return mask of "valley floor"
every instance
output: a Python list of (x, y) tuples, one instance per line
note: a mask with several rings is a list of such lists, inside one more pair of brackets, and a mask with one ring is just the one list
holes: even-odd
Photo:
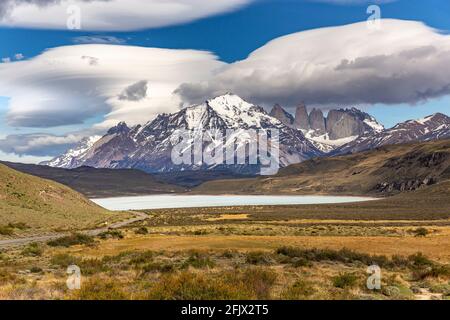
[[(397, 219), (388, 213), (397, 208), (391, 203), (389, 208), (370, 209), (362, 220), (364, 204), (263, 207), (199, 208), (146, 211), (149, 218), (92, 236), (77, 234), (47, 243), (39, 243), (5, 249), (0, 253), (0, 298), (5, 299), (411, 299), (450, 299), (450, 217), (443, 212), (436, 211), (439, 215), (425, 214), (420, 218), (421, 205), (412, 206), (411, 216), (401, 209)], [(369, 290), (366, 285), (368, 265), (379, 264), (382, 272), (382, 290)], [(66, 268), (73, 263), (81, 268), (82, 280), (81, 290), (68, 290)], [(338, 212), (330, 211), (331, 206)]]

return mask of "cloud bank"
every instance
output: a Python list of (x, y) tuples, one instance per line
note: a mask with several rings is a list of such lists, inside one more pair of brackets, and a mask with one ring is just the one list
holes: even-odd
[(274, 40), (252, 53), (247, 59), (228, 65), (211, 80), (183, 84), (176, 91), (186, 103), (198, 102), (227, 91), (231, 91), (251, 101), (264, 105), (270, 105), (276, 102), (289, 106), (295, 106), (300, 100), (312, 105), (325, 106), (369, 104), (415, 104), (450, 93), (450, 74), (447, 69), (450, 64), (450, 36), (442, 34), (418, 22), (395, 20), (382, 20), (381, 30), (370, 30), (364, 22), (343, 26), (319, 29), (292, 34)]
[(195, 82), (210, 78), (213, 71), (225, 65), (209, 52), (190, 50), (175, 50), (113, 45), (96, 45), (92, 44), (61, 47), (49, 50), (34, 59), (0, 64), (0, 96), (10, 97), (6, 121), (10, 127), (25, 127), (44, 128), (80, 124), (93, 117), (103, 116), (105, 120), (96, 126), (106, 128), (123, 120), (133, 124), (149, 120), (159, 113), (176, 111), (180, 103), (179, 97), (173, 95), (173, 91), (183, 82)]
[(64, 136), (60, 136), (35, 133), (37, 134), (26, 134), (10, 135), (0, 140), (0, 151), (9, 154), (14, 154), (20, 156), (25, 156), (23, 155), (38, 157), (55, 156), (64, 152), (83, 138), (83, 135), (79, 134), (71, 134)]
[(57, 29), (66, 29), (68, 16), (67, 9), (71, 4), (79, 7), (81, 11), (81, 25), (83, 30), (96, 31), (126, 31), (160, 27), (185, 23), (210, 16), (235, 10), (249, 3), (254, 0), (144, 0), (21, 0), (1, 0), (0, 5), (0, 26), (34, 28)]

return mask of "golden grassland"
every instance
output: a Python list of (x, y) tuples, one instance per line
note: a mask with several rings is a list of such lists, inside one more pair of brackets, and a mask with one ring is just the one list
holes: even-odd
[[(149, 212), (150, 218), (118, 230), (110, 231), (81, 245), (58, 246), (62, 241), (51, 244), (36, 244), (4, 250), (0, 256), (0, 299), (291, 299), (448, 299), (450, 295), (450, 227), (447, 220), (375, 220), (362, 223), (353, 220), (285, 219), (260, 221), (255, 210), (245, 216), (240, 213), (234, 214), (215, 208), (209, 215), (205, 210), (179, 209), (155, 213)], [(382, 268), (382, 289), (377, 292), (366, 288), (366, 267), (377, 262)], [(81, 290), (69, 291), (66, 286), (66, 267), (71, 264), (79, 265), (83, 274)]]

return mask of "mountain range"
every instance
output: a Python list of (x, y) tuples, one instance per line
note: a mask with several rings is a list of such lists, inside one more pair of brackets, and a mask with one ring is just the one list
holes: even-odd
[[(273, 129), (279, 129), (279, 166), (284, 167), (318, 157), (342, 155), (373, 149), (384, 145), (399, 144), (420, 141), (429, 141), (450, 138), (450, 118), (444, 114), (438, 113), (419, 120), (411, 120), (398, 124), (392, 128), (386, 129), (372, 116), (356, 108), (330, 110), (325, 117), (321, 110), (315, 108), (308, 113), (306, 106), (302, 103), (296, 108), (294, 116), (279, 105), (275, 105), (269, 114), (263, 108), (245, 101), (235, 94), (226, 94), (197, 105), (191, 106), (172, 114), (161, 114), (155, 119), (145, 124), (132, 127), (123, 122), (112, 128), (102, 137), (88, 137), (64, 154), (42, 164), (55, 167), (71, 169), (83, 166), (100, 168), (123, 169), (127, 168), (138, 169), (151, 173), (165, 173), (201, 170), (227, 171), (240, 174), (258, 174), (262, 164), (207, 165), (203, 163), (181, 164), (173, 164), (171, 157), (173, 146), (173, 135), (180, 130), (217, 130), (224, 132), (230, 129), (237, 130), (235, 135), (225, 137), (224, 146), (229, 144), (246, 130), (251, 129), (269, 131)], [(240, 148), (246, 148), (245, 143), (236, 145), (234, 152), (238, 153)]]

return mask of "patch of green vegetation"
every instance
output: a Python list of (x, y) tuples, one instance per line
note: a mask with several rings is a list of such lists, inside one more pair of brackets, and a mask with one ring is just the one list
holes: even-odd
[(71, 298), (78, 300), (127, 300), (132, 299), (132, 296), (126, 292), (120, 282), (116, 280), (105, 279), (101, 278), (95, 278), (89, 280), (81, 286), (81, 289), (76, 291)]
[(13, 229), (9, 226), (0, 226), (0, 235), (9, 236), (13, 235), (14, 233)]
[(44, 251), (43, 246), (37, 243), (32, 243), (23, 248), (23, 249), (21, 253), (23, 256), (34, 257), (38, 257), (42, 255)]
[(197, 269), (214, 268), (215, 264), (215, 262), (209, 258), (209, 257), (204, 254), (197, 252), (192, 252), (188, 259), (187, 259), (182, 263), (181, 268), (187, 268), (192, 267)]
[(149, 233), (147, 227), (142, 226), (135, 230), (135, 234), (143, 235), (147, 235)]
[(429, 230), (423, 227), (422, 227), (412, 230), (412, 232), (415, 236), (416, 237), (425, 237), (431, 232), (427, 231)]
[(81, 260), (80, 258), (64, 253), (62, 254), (58, 254), (53, 256), (50, 260), (51, 264), (65, 268), (66, 268), (71, 265), (79, 265)]
[(246, 261), (248, 264), (257, 265), (270, 265), (274, 262), (269, 253), (261, 251), (258, 251), (254, 252), (248, 252), (246, 255)]
[(276, 280), (276, 275), (273, 271), (256, 268), (238, 272), (228, 272), (218, 275), (202, 275), (189, 272), (185, 272), (178, 274), (173, 274), (165, 275), (150, 288), (147, 299), (166, 300), (231, 300), (254, 299), (270, 299), (270, 291)]
[(99, 234), (98, 236), (99, 238), (104, 240), (109, 239), (123, 239), (124, 237), (123, 233), (121, 231), (117, 230), (109, 230)]
[(50, 241), (47, 243), (49, 246), (56, 247), (70, 247), (76, 245), (93, 245), (95, 242), (94, 238), (88, 235), (77, 233), (72, 235), (64, 237)]
[(352, 288), (356, 286), (358, 281), (358, 276), (353, 273), (343, 273), (339, 275), (332, 278), (332, 280), (334, 287), (341, 288), (341, 289)]
[(309, 298), (314, 295), (317, 291), (312, 283), (308, 281), (301, 279), (299, 279), (290, 287), (285, 290), (282, 294), (282, 298), (288, 300), (304, 300)]
[(174, 264), (168, 263), (156, 262), (155, 262), (144, 265), (142, 269), (143, 273), (155, 273), (153, 272), (168, 273), (175, 272), (177, 268)]
[(41, 273), (43, 272), (42, 268), (34, 266), (35, 267), (30, 268), (30, 272), (33, 273)]

